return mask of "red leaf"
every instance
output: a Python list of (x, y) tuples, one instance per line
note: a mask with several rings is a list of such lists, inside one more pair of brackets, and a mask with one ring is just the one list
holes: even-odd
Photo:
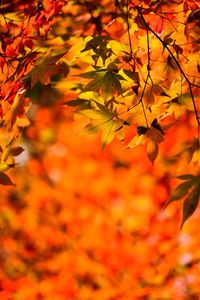
[(33, 49), (34, 45), (32, 41), (33, 40), (28, 39), (24, 41), (24, 45), (29, 48), (32, 49)]
[(151, 0), (144, 0), (144, 2), (147, 6), (148, 5), (151, 3)]
[(9, 44), (6, 48), (5, 54), (8, 56), (16, 56), (16, 52), (14, 48), (10, 45)]
[(24, 45), (21, 41), (18, 46), (18, 50), (20, 54), (21, 53), (23, 55), (25, 55), (26, 52), (24, 48)]
[(184, 2), (183, 6), (185, 14), (189, 9), (189, 6), (187, 2)]
[(155, 27), (155, 32), (159, 35), (161, 35), (163, 31), (163, 20), (161, 17)]

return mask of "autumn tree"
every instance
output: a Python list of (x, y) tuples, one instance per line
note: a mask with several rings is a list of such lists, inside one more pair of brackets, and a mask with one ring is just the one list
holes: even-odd
[[(199, 88), (200, 84), (199, 35), (199, 1), (185, 0), (162, 1), (100, 0), (46, 0), (40, 1), (0, 1), (0, 97), (0, 116), (1, 120), (0, 139), (0, 300), (126, 300), (132, 299), (141, 300), (176, 299), (180, 300), (199, 299), (200, 291), (199, 212), (197, 208), (199, 199)], [(195, 210), (193, 217), (185, 223)]]
[[(200, 188), (199, 183), (199, 144), (200, 126), (198, 97), (200, 84), (199, 45), (199, 1), (131, 1), (127, 0), (105, 1), (56, 1), (50, 0), (25, 2), (18, 0), (14, 5), (7, 1), (1, 1), (1, 47), (0, 51), (1, 81), (1, 153), (0, 177), (1, 185), (13, 184), (5, 172), (15, 166), (15, 156), (19, 155), (24, 149), (16, 143), (24, 128), (29, 125), (27, 114), (34, 91), (42, 85), (51, 86), (60, 93), (64, 93), (61, 102), (69, 107), (75, 108), (74, 113), (86, 121), (82, 132), (89, 133), (101, 132), (102, 148), (106, 147), (115, 137), (124, 143), (123, 147), (134, 148), (139, 145), (143, 145), (150, 160), (153, 164), (159, 154), (160, 164), (164, 164), (170, 176), (177, 176), (182, 181), (172, 192), (171, 196), (166, 204), (184, 198), (182, 225), (198, 206)], [(185, 123), (188, 129), (186, 133)]]

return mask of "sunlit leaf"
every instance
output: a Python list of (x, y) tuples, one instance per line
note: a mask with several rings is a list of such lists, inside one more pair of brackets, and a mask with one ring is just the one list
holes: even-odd
[(134, 137), (129, 143), (127, 146), (127, 148), (133, 148), (139, 145), (143, 142), (144, 136), (142, 135), (138, 135), (134, 136)]
[(109, 120), (108, 123), (107, 121), (103, 127), (102, 136), (101, 134), (102, 145), (102, 149), (104, 149), (107, 144), (108, 144), (112, 141), (115, 136), (115, 122), (117, 121), (113, 120)]
[(88, 79), (93, 78), (99, 78), (103, 77), (104, 73), (105, 73), (106, 69), (99, 69), (101, 70), (92, 71), (79, 74), (75, 75), (76, 76)]
[(79, 112), (81, 113), (81, 114), (91, 119), (95, 119), (100, 120), (102, 119), (109, 120), (114, 117), (114, 114), (112, 112), (99, 110), (93, 109), (86, 109)]
[(84, 90), (87, 91), (97, 91), (102, 90), (105, 95), (106, 98), (111, 94), (117, 93), (118, 94), (122, 92), (121, 84), (119, 79), (123, 79), (123, 77), (118, 77), (121, 76), (110, 71), (108, 72), (106, 72), (104, 76), (99, 78), (94, 79), (87, 84)]

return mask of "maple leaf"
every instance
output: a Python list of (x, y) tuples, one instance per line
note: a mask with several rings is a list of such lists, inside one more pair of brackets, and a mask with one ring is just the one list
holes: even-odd
[(194, 138), (193, 139), (188, 141), (185, 145), (184, 149), (180, 152), (175, 155), (175, 160), (179, 159), (182, 163), (183, 164), (190, 164), (194, 167), (196, 164), (198, 169), (199, 165), (199, 144), (198, 139)]
[[(11, 103), (10, 109), (9, 109), (4, 117), (4, 126), (6, 126), (7, 127), (9, 131), (13, 128), (13, 126), (16, 122), (18, 117), (27, 119), (27, 117), (25, 115), (24, 117), (25, 109), (24, 107), (27, 106), (27, 98), (25, 98), (25, 96), (26, 90), (22, 88), (23, 89), (19, 90), (14, 99), (12, 105)], [(30, 124), (29, 121), (27, 125), (24, 126), (26, 126)]]
[(83, 109), (79, 111), (80, 114), (85, 116), (90, 119), (91, 119), (91, 122), (85, 127), (84, 131), (88, 132), (89, 133), (95, 133), (101, 130), (102, 149), (114, 139), (114, 138), (116, 134), (119, 139), (123, 140), (124, 136), (120, 131), (126, 123), (121, 119), (117, 117), (116, 113), (111, 111), (105, 106), (99, 103), (94, 100), (91, 101), (94, 101), (97, 107), (97, 109)]
[(184, 199), (183, 206), (183, 215), (181, 224), (181, 228), (183, 227), (184, 223), (188, 220), (198, 207), (200, 195), (200, 180), (199, 175), (195, 176), (191, 174), (185, 174), (177, 177), (184, 182), (180, 184), (173, 190), (171, 195), (170, 197), (165, 204), (164, 207), (165, 208), (172, 202), (181, 200), (182, 198)]
[[(190, 174), (187, 174), (190, 176), (188, 176), (185, 174), (183, 178), (184, 181), (185, 179), (184, 183), (179, 184), (172, 192), (171, 196), (170, 197), (165, 204), (164, 207), (166, 207), (171, 203), (177, 201), (178, 201), (184, 197), (189, 191), (192, 188), (194, 180), (194, 176)], [(178, 177), (178, 178), (182, 179), (179, 177)]]
[(89, 50), (93, 50), (95, 54), (91, 56), (95, 62), (95, 66), (100, 57), (101, 57), (104, 65), (105, 65), (106, 60), (111, 56), (113, 52), (111, 48), (109, 46), (108, 42), (110, 39), (110, 37), (108, 36), (93, 36), (92, 39), (87, 42), (85, 48), (80, 52), (84, 52)]
[(157, 23), (154, 29), (155, 31), (159, 36), (162, 35), (163, 31), (164, 31), (164, 27), (163, 18), (160, 18)]
[(153, 163), (156, 158), (158, 154), (158, 144), (164, 141), (164, 133), (161, 127), (158, 123), (157, 119), (154, 119), (151, 124), (150, 128), (144, 127), (146, 126), (138, 126), (137, 129), (138, 135), (133, 138), (129, 143), (127, 147), (128, 148), (133, 148), (141, 144), (147, 145), (147, 154), (152, 163)]
[[(121, 75), (113, 73), (112, 71), (109, 71), (104, 74), (103, 73), (99, 76), (88, 83), (84, 89), (84, 91), (97, 91), (101, 90), (104, 95), (105, 99), (107, 99), (110, 94), (118, 94), (122, 93), (122, 89), (121, 85), (120, 80), (124, 80), (124, 79)], [(86, 74), (86, 76), (90, 76), (90, 74)]]
[(192, 111), (193, 109), (193, 105), (191, 100), (191, 96), (190, 93), (187, 93), (180, 95), (169, 101), (168, 102), (164, 102), (164, 104), (167, 104), (166, 111), (170, 113), (174, 113), (175, 117), (175, 118), (179, 118), (186, 110)]
[(123, 69), (123, 71), (125, 74), (126, 75), (130, 78), (136, 83), (139, 84), (139, 76), (138, 72), (134, 72), (130, 70), (126, 69)]
[(162, 143), (160, 142), (164, 141), (163, 132), (159, 129), (155, 128), (153, 125), (147, 130), (146, 135), (149, 139), (157, 143)]
[(194, 184), (194, 186), (192, 190), (189, 194), (184, 201), (183, 206), (183, 216), (182, 220), (181, 227), (182, 228), (184, 224), (191, 216), (195, 211), (197, 209), (199, 202), (200, 194), (200, 190), (199, 177), (198, 179), (198, 183), (196, 184)]
[(58, 63), (58, 62), (68, 51), (68, 50), (60, 54), (55, 55), (51, 55), (49, 52), (48, 54), (38, 58), (35, 64), (34, 70), (33, 68), (26, 76), (26, 79), (30, 78), (31, 82), (30, 83), (31, 89), (38, 81), (45, 85), (46, 85), (50, 84), (51, 80), (51, 76), (55, 74), (60, 70), (60, 66)]

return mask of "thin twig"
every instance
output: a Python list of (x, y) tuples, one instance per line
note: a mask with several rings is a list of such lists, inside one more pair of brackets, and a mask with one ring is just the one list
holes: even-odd
[(130, 56), (132, 59), (133, 55), (133, 51), (131, 39), (130, 33), (130, 29), (129, 16), (129, 0), (127, 0), (126, 5), (126, 16), (127, 30), (129, 42), (130, 52)]

